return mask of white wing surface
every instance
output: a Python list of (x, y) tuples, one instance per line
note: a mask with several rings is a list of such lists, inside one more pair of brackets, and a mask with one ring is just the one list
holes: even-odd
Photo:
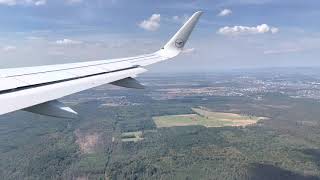
[(0, 115), (12, 112), (18, 110), (24, 110), (45, 115), (58, 117), (73, 118), (77, 113), (55, 100), (78, 92), (109, 83), (121, 86), (135, 88), (141, 88), (141, 85), (136, 81), (133, 78), (147, 70), (143, 67), (172, 58), (180, 54), (191, 33), (200, 17), (203, 12), (196, 12), (170, 40), (165, 46), (158, 51), (153, 53), (134, 57), (78, 63), (21, 68), (5, 69), (0, 70)]

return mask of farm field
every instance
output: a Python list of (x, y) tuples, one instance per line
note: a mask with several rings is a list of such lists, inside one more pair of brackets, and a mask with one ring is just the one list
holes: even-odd
[(213, 112), (203, 107), (199, 107), (201, 108), (192, 108), (193, 114), (172, 115), (166, 116), (161, 116), (155, 117), (153, 118), (157, 128), (171, 127), (186, 126), (203, 126), (208, 128), (211, 127), (218, 127), (231, 126), (235, 127), (244, 126), (244, 127), (250, 125), (255, 124), (260, 120), (265, 119), (267, 118), (262, 117), (250, 116), (237, 114), (233, 113)]

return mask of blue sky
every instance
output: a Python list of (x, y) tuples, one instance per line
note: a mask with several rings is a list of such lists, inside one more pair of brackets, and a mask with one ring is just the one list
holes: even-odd
[(152, 68), (154, 72), (169, 71), (181, 72), (190, 71), (213, 71), (223, 69), (229, 69), (263, 67), (306, 66), (320, 66), (320, 34), (318, 30), (320, 26), (320, 0), (314, 0), (39, 0), (0, 0), (0, 48), (1, 68), (62, 63), (130, 56), (154, 51), (161, 47), (170, 37), (193, 12), (200, 10), (205, 12), (187, 47), (187, 51), (175, 61), (170, 61)]

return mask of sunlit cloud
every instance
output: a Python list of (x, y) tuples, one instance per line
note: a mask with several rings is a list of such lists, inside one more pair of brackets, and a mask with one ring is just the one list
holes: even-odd
[(12, 6), (17, 4), (16, 0), (0, 0), (0, 4), (5, 5)]
[(230, 26), (223, 27), (218, 30), (218, 34), (225, 35), (239, 35), (256, 34), (262, 34), (269, 33), (274, 34), (279, 32), (279, 29), (275, 27), (270, 27), (270, 26), (266, 24), (262, 24), (255, 27), (242, 26), (238, 26), (228, 27)]
[(182, 52), (182, 53), (187, 54), (194, 53), (196, 51), (195, 48), (187, 48), (189, 49), (184, 49)]
[(14, 6), (17, 5), (30, 5), (39, 6), (44, 5), (48, 2), (45, 0), (0, 0), (0, 5)]
[(172, 19), (174, 22), (183, 23), (184, 23), (191, 17), (189, 15), (185, 14), (181, 16), (173, 16)]
[(7, 45), (9, 46), (5, 46), (1, 48), (1, 50), (6, 52), (13, 51), (17, 49), (15, 46)]
[(161, 15), (159, 14), (154, 14), (147, 20), (142, 21), (139, 25), (139, 27), (148, 31), (155, 31), (159, 29), (160, 27)]
[(268, 55), (273, 54), (280, 54), (289, 53), (293, 53), (302, 51), (302, 49), (300, 48), (290, 48), (288, 49), (278, 49), (266, 50), (265, 49), (264, 54)]
[(55, 43), (59, 45), (71, 45), (82, 44), (83, 42), (82, 41), (78, 41), (69, 39), (65, 39), (61, 40), (57, 40)]
[(82, 3), (84, 1), (82, 0), (66, 0), (67, 3), (71, 4)]
[(222, 17), (231, 15), (232, 13), (233, 12), (229, 9), (224, 9), (221, 11), (220, 12), (218, 15), (218, 16)]

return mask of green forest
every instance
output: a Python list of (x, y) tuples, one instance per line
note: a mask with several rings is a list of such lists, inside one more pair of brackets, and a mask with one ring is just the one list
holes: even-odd
[[(206, 98), (188, 97), (182, 99), (156, 100), (143, 96), (141, 91), (127, 94), (128, 98), (141, 104), (131, 106), (111, 107), (100, 105), (104, 102), (99, 100), (83, 102), (72, 107), (82, 114), (79, 120), (68, 120), (45, 117), (23, 112), (19, 112), (0, 117), (0, 177), (7, 180), (20, 179), (40, 180), (45, 179), (161, 179), (251, 179), (255, 180), (268, 179), (320, 179), (320, 131), (319, 127), (320, 103), (314, 100), (302, 99), (293, 99), (281, 94), (265, 94), (263, 100), (257, 100), (244, 97), (219, 97), (211, 96)], [(200, 126), (162, 128), (157, 129), (152, 117), (157, 116), (193, 113), (191, 107), (203, 106), (218, 112), (231, 112), (269, 118), (249, 127), (231, 127), (207, 128)], [(121, 133), (142, 131), (144, 140), (136, 142), (121, 142)], [(92, 91), (86, 92), (89, 94), (100, 93)]]

